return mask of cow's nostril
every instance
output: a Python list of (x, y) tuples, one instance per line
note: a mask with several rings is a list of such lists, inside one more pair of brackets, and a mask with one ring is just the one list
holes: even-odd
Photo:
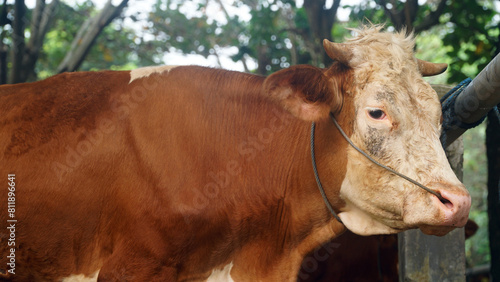
[(451, 209), (453, 208), (454, 204), (449, 200), (442, 195), (444, 194), (440, 192), (442, 191), (439, 191), (437, 192), (439, 196), (438, 197), (438, 198), (440, 201), (446, 208)]
[(437, 194), (436, 196), (440, 201), (446, 208), (451, 209), (453, 208), (453, 203), (449, 200), (444, 197), (441, 192), (436, 192)]
[(445, 205), (446, 207), (450, 209), (454, 207), (453, 206), (452, 202), (442, 197), (440, 199), (441, 203)]
[(436, 191), (435, 194), (436, 192), (435, 196), (439, 199), (441, 203), (447, 206), (447, 204), (452, 204), (450, 203), (452, 202), (447, 199), (443, 197), (441, 193)]

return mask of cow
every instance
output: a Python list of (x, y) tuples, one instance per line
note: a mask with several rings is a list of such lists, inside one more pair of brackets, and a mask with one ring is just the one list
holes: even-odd
[[(440, 142), (441, 107), (435, 92), (421, 77), (444, 72), (446, 65), (417, 60), (413, 54), (414, 38), (405, 34), (383, 31), (381, 26), (361, 27), (352, 38), (343, 43), (324, 42), (325, 52), (334, 60), (329, 69), (300, 65), (281, 70), (267, 77), (197, 66), (165, 66), (140, 68), (135, 70), (63, 73), (41, 81), (0, 87), (0, 169), (4, 182), (0, 202), (2, 279), (16, 281), (66, 281), (85, 278), (102, 281), (295, 281), (303, 258), (309, 251), (348, 230), (361, 235), (388, 234), (417, 228), (426, 233), (440, 236), (465, 225), (470, 207), (470, 196), (449, 166)], [(315, 161), (312, 165), (311, 145), (314, 145)], [(318, 190), (315, 172), (324, 190)], [(369, 158), (384, 164), (386, 168), (375, 165)], [(412, 182), (394, 173), (404, 173)], [(348, 141), (367, 154), (359, 153)], [(315, 129), (311, 143), (312, 123)]]
[[(391, 282), (399, 280), (398, 265), (398, 234), (364, 236), (356, 235), (348, 230), (340, 236), (334, 239), (311, 252), (304, 259), (299, 272), (297, 281), (304, 282), (326, 282), (331, 281), (342, 282), (357, 281), (355, 282), (368, 281)], [(466, 240), (476, 233), (479, 227), (474, 221), (469, 219), (464, 228), (465, 238)]]

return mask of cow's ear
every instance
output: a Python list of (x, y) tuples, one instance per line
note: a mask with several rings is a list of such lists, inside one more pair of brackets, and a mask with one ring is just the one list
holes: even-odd
[(315, 67), (304, 65), (300, 65), (291, 67), (287, 69), (281, 70), (269, 76), (265, 81), (263, 86), (265, 93), (295, 116), (306, 121), (317, 121), (328, 118), (330, 112), (336, 112), (341, 106), (342, 98), (335, 83), (334, 79), (330, 79), (325, 75), (324, 70)]

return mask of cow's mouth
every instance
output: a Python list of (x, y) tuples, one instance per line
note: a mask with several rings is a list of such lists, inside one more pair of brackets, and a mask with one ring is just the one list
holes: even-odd
[(454, 229), (456, 228), (452, 226), (439, 226), (424, 225), (419, 227), (419, 228), (424, 234), (428, 235), (443, 236), (447, 234)]

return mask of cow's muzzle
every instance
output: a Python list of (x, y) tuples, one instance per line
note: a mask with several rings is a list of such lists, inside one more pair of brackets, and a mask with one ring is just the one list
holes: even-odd
[(432, 189), (440, 194), (442, 198), (440, 199), (434, 195), (430, 195), (433, 207), (437, 209), (437, 219), (430, 225), (419, 226), (420, 228), (425, 234), (440, 235), (444, 235), (455, 228), (464, 227), (467, 222), (471, 204), (471, 197), (463, 184), (454, 185), (442, 183), (432, 183), (427, 186), (432, 188)]

